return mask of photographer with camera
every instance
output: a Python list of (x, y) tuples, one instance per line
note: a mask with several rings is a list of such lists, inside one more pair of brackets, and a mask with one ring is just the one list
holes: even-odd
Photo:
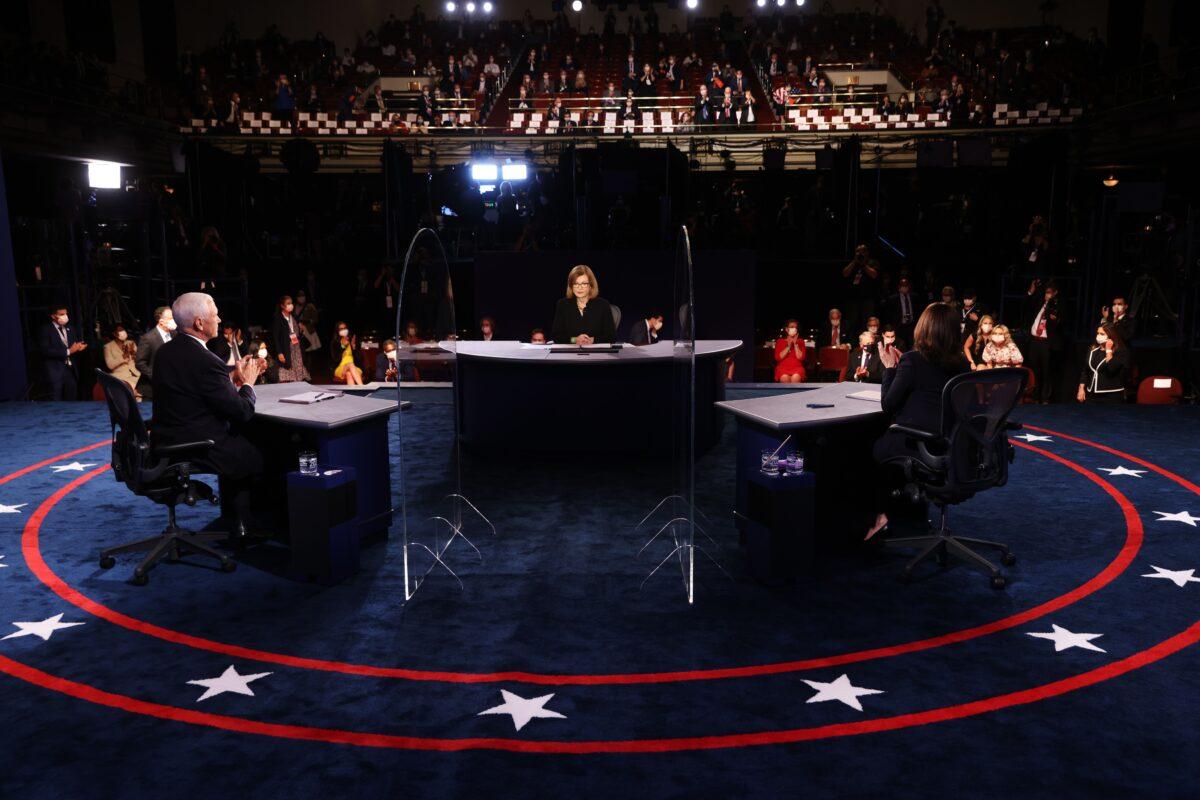
[(1058, 289), (1055, 283), (1035, 278), (1031, 283), (1027, 295), (1027, 302), (1029, 313), (1029, 329), (1028, 365), (1033, 370), (1036, 382), (1037, 398), (1042, 405), (1050, 402), (1066, 347), (1062, 317), (1058, 299)]
[(870, 257), (869, 250), (865, 244), (860, 244), (855, 249), (854, 258), (842, 269), (842, 277), (848, 281), (845, 294), (848, 300), (846, 304), (847, 323), (855, 327), (862, 326), (867, 317), (875, 313), (875, 302), (878, 292), (880, 269), (878, 261)]

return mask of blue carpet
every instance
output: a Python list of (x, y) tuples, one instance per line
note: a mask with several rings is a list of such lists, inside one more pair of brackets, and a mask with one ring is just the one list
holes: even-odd
[[(39, 579), (22, 549), (23, 532), (43, 500), (108, 460), (107, 447), (65, 457), (0, 484), (0, 530), (0, 637), (55, 616), (86, 624), (0, 640), (0, 797), (129, 798), (241, 796), (458, 796), (583, 797), (881, 796), (1194, 797), (1200, 680), (1196, 647), (1151, 650), (1198, 623), (1200, 584), (1141, 576), (1200, 568), (1200, 529), (1153, 512), (1200, 514), (1200, 497), (1167, 477), (1091, 445), (1055, 435), (1030, 445), (1074, 463), (1127, 497), (1144, 533), (1135, 553), (1119, 502), (1098, 483), (1051, 456), (1020, 448), (1009, 485), (955, 509), (956, 531), (1008, 542), (1020, 558), (1005, 592), (993, 592), (980, 573), (959, 566), (905, 586), (897, 556), (849, 547), (827, 553), (820, 574), (787, 589), (766, 589), (745, 577), (733, 527), (733, 424), (697, 465), (698, 499), (730, 578), (701, 563), (695, 605), (687, 608), (676, 570), (639, 584), (665, 550), (636, 555), (644, 537), (632, 528), (663, 493), (664, 466), (652, 459), (577, 463), (476, 453), (464, 462), (464, 486), (497, 526), (498, 537), (473, 529), (484, 560), (458, 545), (448, 555), (466, 588), (436, 572), (406, 606), (399, 535), (366, 549), (360, 574), (334, 588), (287, 581), (270, 553), (248, 554), (229, 576), (201, 564), (162, 565), (143, 589), (126, 583), (133, 561), (100, 571), (95, 555), (102, 546), (154, 533), (162, 526), (161, 509), (132, 496), (105, 471), (60, 497), (41, 521), (37, 549), (66, 599)], [(1022, 421), (1124, 451), (1199, 484), (1197, 408), (1087, 408), (1050, 406), (1021, 409)], [(108, 420), (98, 403), (10, 405), (0, 408), (0, 477), (106, 438)], [(451, 416), (445, 396), (431, 391), (405, 415), (406, 430), (429, 441), (409, 467), (431, 481)], [(528, 699), (553, 694), (542, 706), (560, 716), (534, 718), (518, 731), (511, 716), (479, 713), (503, 703), (502, 690)], [(1062, 607), (1001, 629), (926, 648), (906, 644), (977, 628), (1056, 601)], [(256, 678), (245, 694), (226, 692), (198, 702), (206, 687), (187, 682), (217, 678), (229, 667)], [(1061, 651), (1041, 634), (1053, 628), (1102, 635)], [(847, 701), (819, 699), (845, 684), (876, 691)], [(134, 620), (123, 626), (88, 610), (91, 601)], [(184, 524), (203, 525), (212, 510), (183, 510)], [(1136, 477), (1099, 471), (1119, 466), (1147, 470)], [(698, 680), (687, 671), (726, 669)], [(77, 460), (83, 471), (54, 471)], [(1075, 687), (1075, 675), (1101, 676)]]

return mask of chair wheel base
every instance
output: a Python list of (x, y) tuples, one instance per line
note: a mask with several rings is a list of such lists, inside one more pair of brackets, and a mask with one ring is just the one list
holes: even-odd
[(112, 568), (116, 563), (115, 558), (108, 556), (104, 556), (99, 560), (99, 564), (100, 568), (107, 570)]
[(1004, 589), (1006, 586), (1006, 580), (1002, 575), (991, 576), (991, 585), (993, 589), (1000, 590)]
[(1015, 556), (1010, 552), (1004, 554), (1002, 558), (1002, 563), (1006, 566), (1012, 566), (1016, 564), (1017, 560)]
[(148, 584), (148, 574), (142, 573), (135, 571), (131, 579), (131, 583), (136, 586), (144, 586)]

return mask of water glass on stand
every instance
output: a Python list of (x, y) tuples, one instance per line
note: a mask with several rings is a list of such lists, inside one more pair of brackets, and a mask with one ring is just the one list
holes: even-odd
[(302, 451), (299, 455), (299, 472), (304, 475), (309, 476), (316, 476), (319, 472), (317, 453), (313, 451)]
[(803, 453), (793, 453), (788, 456), (786, 467), (788, 476), (797, 476), (803, 473), (804, 465), (804, 457)]

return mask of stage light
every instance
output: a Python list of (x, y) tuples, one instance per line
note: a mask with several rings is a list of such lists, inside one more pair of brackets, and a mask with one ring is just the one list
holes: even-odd
[(1110, 173), (1107, 177), (1102, 180), (1103, 185), (1108, 188), (1113, 188), (1119, 184), (1119, 180), (1114, 173)]
[(474, 2), (468, 2), (465, 7), (468, 14), (472, 14), (476, 11), (476, 6)]
[(445, 10), (449, 13), (454, 13), (457, 7), (455, 2), (453, 0), (449, 0), (445, 4)]
[(99, 161), (89, 161), (88, 166), (88, 179), (90, 188), (99, 189), (121, 189), (121, 182), (120, 173), (121, 165), (115, 162)]
[(766, 0), (756, 0), (756, 6), (760, 8), (762, 8), (766, 6)]
[(493, 12), (494, 7), (491, 2), (484, 2), (482, 5), (482, 10), (485, 14), (489, 14)]
[(497, 165), (491, 162), (476, 162), (471, 164), (470, 169), (471, 179), (477, 182), (494, 182), (498, 179), (499, 171)]
[(527, 179), (528, 175), (528, 169), (526, 164), (522, 163), (516, 164), (504, 164), (501, 168), (501, 176), (504, 181), (523, 181)]
[(786, 5), (787, 0), (776, 0), (776, 2), (777, 6), (782, 7)]
[(796, 3), (798, 7), (803, 7), (805, 4), (805, 0), (796, 0)]
[(698, 6), (698, 0), (686, 0), (686, 4), (688, 9), (695, 10)]
[(481, 195), (489, 193), (495, 190), (495, 184), (480, 184), (478, 188)]
[(572, 0), (571, 7), (574, 12), (581, 12), (583, 8), (582, 0)]

